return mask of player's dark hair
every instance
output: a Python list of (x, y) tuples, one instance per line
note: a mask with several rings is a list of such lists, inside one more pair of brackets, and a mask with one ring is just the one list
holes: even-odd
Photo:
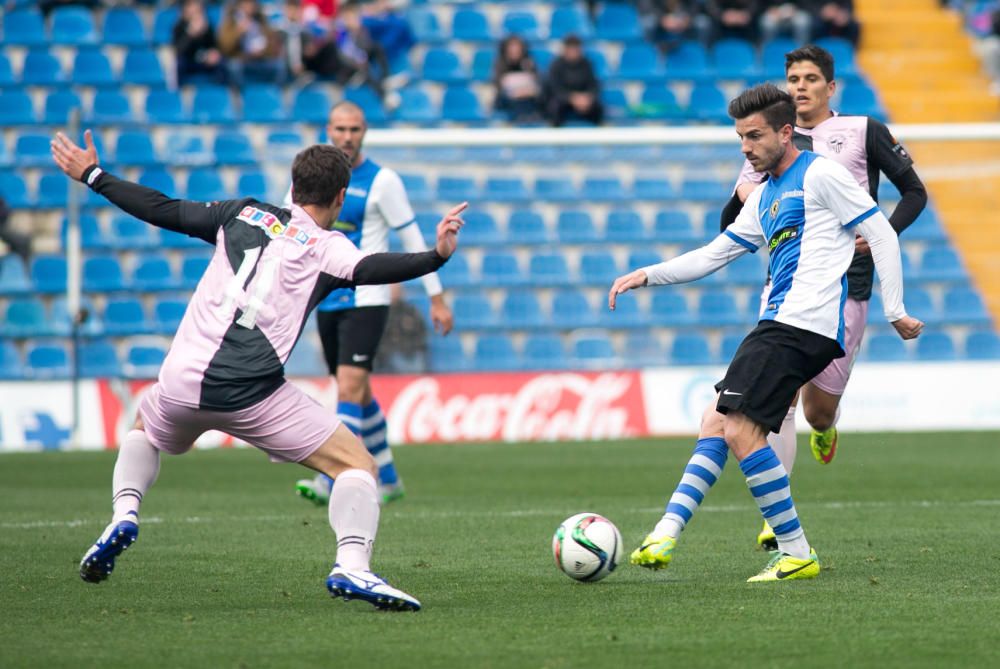
[(332, 204), (341, 190), (347, 187), (351, 176), (351, 165), (348, 156), (341, 150), (331, 145), (317, 144), (303, 150), (296, 155), (291, 168), (292, 186), (292, 202), (300, 206), (307, 205), (318, 205), (327, 207)]
[(788, 93), (769, 83), (754, 86), (744, 91), (730, 102), (728, 106), (728, 114), (735, 120), (744, 119), (756, 113), (761, 113), (771, 128), (777, 131), (786, 125), (794, 125), (796, 117), (795, 106), (793, 99)]
[(818, 68), (828, 83), (834, 80), (835, 73), (834, 68), (834, 59), (830, 52), (819, 46), (811, 44), (795, 49), (785, 54), (785, 69), (786, 73), (793, 64), (804, 61), (808, 61), (814, 63)]

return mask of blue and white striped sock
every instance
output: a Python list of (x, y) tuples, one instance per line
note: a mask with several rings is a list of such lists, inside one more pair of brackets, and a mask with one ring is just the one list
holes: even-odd
[(689, 521), (711, 487), (716, 482), (724, 467), (728, 456), (728, 448), (724, 440), (719, 437), (699, 439), (679, 484), (667, 504), (664, 515), (653, 530), (655, 536), (669, 536), (676, 539)]
[(746, 477), (747, 484), (759, 507), (764, 518), (774, 531), (780, 551), (801, 559), (809, 558), (810, 550), (798, 517), (791, 495), (787, 472), (769, 445), (746, 457), (740, 464), (741, 469)]
[(368, 451), (374, 458), (379, 469), (379, 483), (385, 485), (391, 485), (398, 482), (398, 475), (396, 471), (391, 450), (387, 440), (387, 425), (385, 417), (377, 401), (373, 399), (371, 403), (363, 408), (361, 424), (361, 437)]

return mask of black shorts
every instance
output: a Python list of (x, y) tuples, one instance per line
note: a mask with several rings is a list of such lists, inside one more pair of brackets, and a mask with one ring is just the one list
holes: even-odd
[(331, 311), (317, 311), (317, 323), (324, 354), (330, 373), (335, 376), (338, 365), (347, 365), (364, 368), (370, 372), (378, 347), (386, 326), (389, 310), (389, 306), (371, 306)]
[(836, 340), (799, 328), (770, 320), (760, 322), (743, 340), (729, 365), (724, 379), (714, 387), (720, 393), (717, 408), (720, 413), (738, 411), (772, 432), (777, 432), (799, 388), (823, 370), (835, 359), (843, 357), (844, 351)]

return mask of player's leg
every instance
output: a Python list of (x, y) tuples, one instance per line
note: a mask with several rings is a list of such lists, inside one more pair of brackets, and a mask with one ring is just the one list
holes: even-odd
[(698, 440), (680, 481), (670, 499), (660, 520), (630, 557), (631, 564), (653, 569), (663, 569), (670, 563), (677, 540), (710, 489), (722, 473), (728, 454), (728, 449), (723, 439), (723, 416), (717, 412), (714, 402), (704, 411)]
[[(791, 477), (797, 453), (797, 437), (795, 419), (798, 399), (798, 395), (787, 411), (778, 432), (771, 432), (768, 436), (767, 441), (772, 447), (787, 472)], [(773, 530), (765, 520), (763, 526), (757, 536), (757, 544), (762, 548), (769, 551), (777, 550), (778, 546)]]
[(83, 580), (94, 583), (102, 581), (112, 573), (117, 557), (137, 540), (139, 529), (139, 509), (144, 496), (157, 478), (160, 464), (160, 449), (175, 454), (186, 452), (202, 431), (195, 420), (184, 424), (177, 424), (177, 412), (195, 411), (182, 407), (171, 406), (160, 398), (159, 387), (156, 383), (143, 396), (134, 426), (121, 443), (113, 474), (112, 506), (113, 514), (111, 522), (86, 553), (80, 562), (80, 575)]
[(804, 414), (811, 427), (810, 446), (815, 459), (822, 464), (829, 464), (836, 455), (839, 438), (837, 423), (840, 414), (839, 405), (852, 371), (865, 331), (869, 302), (847, 298), (844, 307), (844, 344), (845, 356), (833, 361), (803, 388), (802, 399)]

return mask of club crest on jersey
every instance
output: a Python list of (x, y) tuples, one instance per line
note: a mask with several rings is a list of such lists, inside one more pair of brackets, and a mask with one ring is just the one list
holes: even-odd
[(303, 245), (311, 246), (317, 242), (317, 238), (311, 236), (304, 231), (294, 226), (290, 226), (283, 223), (273, 214), (248, 205), (242, 209), (236, 218), (252, 226), (263, 229), (266, 235), (273, 239), (281, 237), (289, 237)]
[(841, 153), (847, 143), (847, 139), (845, 135), (839, 134), (831, 136), (827, 142), (828, 146), (837, 154)]
[(770, 208), (770, 215), (772, 219), (777, 217), (780, 207), (780, 200), (776, 200), (772, 204)]

